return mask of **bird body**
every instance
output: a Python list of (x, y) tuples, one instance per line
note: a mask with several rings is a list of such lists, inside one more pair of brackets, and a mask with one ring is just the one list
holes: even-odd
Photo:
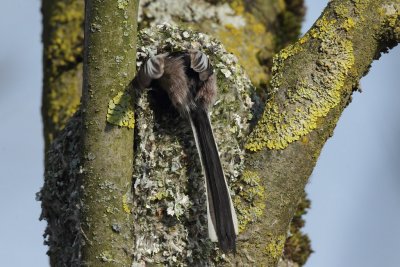
[(197, 50), (190, 50), (163, 54), (151, 57), (140, 70), (132, 83), (139, 88), (145, 88), (153, 85), (160, 88), (166, 92), (172, 104), (184, 118), (188, 119), (191, 125), (202, 167), (206, 178), (206, 182), (208, 230), (210, 239), (214, 242), (218, 242), (220, 247), (225, 252), (236, 250), (236, 237), (238, 233), (237, 217), (232, 202), (220, 159), (209, 116), (209, 110), (215, 101), (217, 90), (216, 77), (208, 58), (205, 54)]

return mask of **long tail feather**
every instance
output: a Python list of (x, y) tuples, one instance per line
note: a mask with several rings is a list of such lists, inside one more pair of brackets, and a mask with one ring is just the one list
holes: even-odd
[(207, 208), (209, 235), (210, 239), (215, 242), (218, 241), (221, 249), (225, 252), (231, 251), (235, 251), (236, 247), (236, 236), (238, 231), (236, 214), (232, 202), (226, 180), (225, 179), (217, 148), (208, 114), (205, 110), (198, 108), (190, 112), (190, 119), (193, 132), (196, 141), (197, 149), (199, 152), (202, 165), (206, 178)]

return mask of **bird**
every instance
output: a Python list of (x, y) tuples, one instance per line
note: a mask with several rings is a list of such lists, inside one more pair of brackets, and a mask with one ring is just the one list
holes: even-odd
[(142, 66), (133, 80), (133, 86), (142, 89), (150, 87), (157, 87), (166, 92), (174, 108), (179, 112), (180, 116), (190, 123), (205, 178), (208, 231), (208, 236), (212, 242), (218, 242), (220, 249), (225, 253), (232, 251), (236, 253), (236, 238), (238, 234), (238, 223), (236, 214), (222, 166), (209, 115), (210, 110), (215, 102), (217, 91), (216, 75), (209, 59), (206, 54), (196, 49), (179, 51), (151, 56)]

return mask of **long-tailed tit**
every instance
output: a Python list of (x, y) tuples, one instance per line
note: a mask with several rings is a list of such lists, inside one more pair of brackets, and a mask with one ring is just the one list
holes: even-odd
[(225, 178), (210, 121), (209, 110), (214, 103), (217, 91), (216, 77), (209, 59), (203, 52), (192, 50), (157, 55), (149, 58), (139, 71), (133, 82), (134, 87), (142, 89), (151, 85), (163, 89), (168, 95), (170, 100), (182, 117), (187, 118), (191, 125), (202, 167), (206, 177), (207, 211), (209, 237), (214, 242), (218, 242), (223, 252), (236, 251), (236, 237), (238, 233), (237, 217), (232, 202), (227, 183)]

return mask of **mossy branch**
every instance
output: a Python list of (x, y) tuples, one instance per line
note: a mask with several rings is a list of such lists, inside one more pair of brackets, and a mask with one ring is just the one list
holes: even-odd
[(81, 227), (85, 242), (82, 248), (82, 265), (87, 266), (131, 266), (132, 258), (133, 239), (132, 232), (133, 219), (130, 208), (131, 204), (133, 150), (133, 131), (128, 128), (113, 125), (106, 122), (109, 102), (121, 91), (126, 91), (135, 71), (136, 63), (136, 45), (138, 0), (112, 1), (87, 0), (85, 12), (85, 50), (84, 59), (82, 108), (83, 114), (82, 137), (82, 150), (81, 159), (83, 170), (81, 177), (82, 187)]
[(43, 28), (42, 38), (43, 44), (43, 82), (42, 105), (42, 116), (44, 128), (45, 151), (49, 150), (50, 144), (57, 136), (77, 109), (80, 102), (82, 82), (83, 37), (84, 4), (84, 0), (42, 0)]
[[(264, 113), (246, 143), (247, 155), (240, 147), (248, 131), (250, 85), (232, 57), (216, 42), (201, 34), (164, 28), (158, 30), (165, 38), (151, 31), (145, 32), (138, 56), (142, 60), (155, 49), (167, 50), (198, 45), (210, 52), (218, 70), (221, 101), (213, 108), (215, 130), (227, 176), (233, 191), (241, 223), (237, 257), (221, 256), (205, 236), (204, 223), (204, 195), (200, 169), (189, 131), (173, 113), (164, 111), (162, 105), (154, 105), (153, 92), (148, 92), (136, 101), (138, 159), (133, 162), (133, 134), (131, 130), (107, 124), (105, 118), (132, 127), (131, 112), (117, 114), (108, 107), (126, 107), (129, 101), (124, 92), (134, 72), (136, 48), (135, 38), (137, 1), (122, 0), (111, 3), (93, 0), (87, 2), (86, 39), (83, 108), (83, 124), (79, 112), (53, 146), (53, 168), (48, 168), (45, 186), (39, 195), (44, 208), (43, 217), (50, 222), (46, 234), (50, 236), (49, 241), (54, 267), (61, 263), (80, 264), (80, 245), (71, 251), (60, 240), (70, 233), (77, 234), (77, 239), (67, 238), (68, 244), (83, 241), (83, 262), (95, 266), (130, 266), (132, 255), (138, 264), (145, 260), (191, 265), (196, 259), (206, 263), (211, 259), (218, 265), (254, 266), (256, 262), (263, 266), (275, 266), (281, 258), (289, 225), (323, 145), (332, 133), (340, 114), (349, 102), (353, 90), (372, 62), (381, 53), (399, 42), (399, 1), (384, 1), (362, 0), (331, 1), (310, 32), (296, 43), (284, 49), (275, 57), (269, 94)], [(134, 174), (135, 186), (134, 219), (130, 214), (132, 205), (130, 197), (132, 166), (137, 170)], [(83, 203), (81, 221), (76, 218), (81, 197), (77, 192), (82, 183)], [(303, 255), (297, 260), (292, 256), (285, 254), (289, 259), (301, 263), (305, 260)], [(257, 20), (249, 32), (260, 30)], [(158, 37), (162, 46), (152, 47)], [(242, 11), (242, 5), (234, 5), (237, 12)], [(232, 25), (224, 30), (237, 32)], [(75, 138), (82, 136), (83, 147)], [(254, 22), (253, 18), (244, 13), (246, 18)], [(233, 22), (242, 21), (234, 15)], [(134, 254), (131, 246), (138, 244)], [(133, 235), (130, 228), (135, 224)], [(66, 184), (73, 188), (65, 190)], [(136, 243), (134, 237), (142, 238)], [(58, 249), (67, 251), (63, 255)], [(284, 1), (288, 4), (298, 1)], [(81, 171), (80, 179), (75, 179)], [(239, 95), (244, 101), (237, 100)]]
[(284, 49), (274, 58), (273, 77), (270, 86), (270, 93), (262, 116), (247, 142), (246, 147), (249, 151), (246, 157), (247, 170), (257, 173), (262, 178), (266, 191), (266, 207), (263, 218), (256, 224), (249, 228), (246, 234), (249, 238), (238, 247), (247, 247), (246, 255), (234, 258), (243, 264), (248, 263), (246, 257), (255, 258), (259, 261), (265, 262), (265, 266), (276, 266), (281, 252), (276, 255), (270, 247), (283, 248), (279, 240), (286, 235), (290, 221), (309, 177), (325, 142), (332, 134), (335, 126), (343, 110), (349, 102), (352, 93), (361, 78), (368, 70), (373, 60), (379, 58), (380, 54), (398, 43), (400, 34), (399, 25), (400, 5), (399, 1), (366, 1), (348, 0), (346, 1), (331, 1), (310, 31), (293, 45)]

